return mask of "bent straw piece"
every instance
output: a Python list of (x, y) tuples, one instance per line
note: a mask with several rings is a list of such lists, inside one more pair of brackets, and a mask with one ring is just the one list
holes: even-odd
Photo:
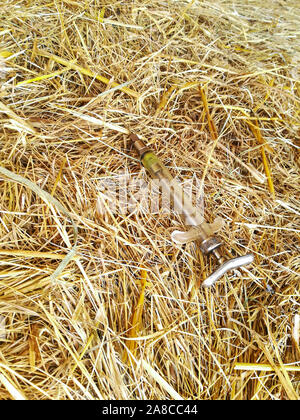
[[(64, 158), (62, 163), (58, 174), (55, 180), (54, 185), (51, 192), (51, 196), (54, 196), (54, 194), (59, 182), (60, 182), (62, 173), (66, 162), (66, 158)], [(49, 205), (46, 209), (43, 208), (44, 223), (45, 229), (45, 233), (46, 231), (46, 218), (45, 216), (47, 212), (48, 214), (49, 209)]]
[[(266, 142), (265, 141), (262, 136), (258, 124), (258, 119), (255, 117), (250, 118), (250, 116), (246, 121), (250, 128), (252, 132), (255, 136), (258, 142), (264, 146), (266, 150), (272, 154), (274, 154), (274, 149)], [(264, 120), (266, 119), (260, 118), (260, 120)], [(251, 121), (252, 119), (254, 122), (253, 124)]]
[(156, 111), (155, 114), (156, 117), (162, 109), (164, 109), (171, 97), (173, 93), (173, 92), (177, 90), (177, 86), (176, 85), (172, 85), (166, 92), (164, 92), (162, 96)]
[(98, 80), (107, 85), (110, 84), (112, 87), (119, 88), (119, 90), (135, 98), (139, 98), (140, 94), (133, 90), (129, 88), (122, 86), (116, 82), (111, 82), (111, 80), (105, 77), (91, 71), (72, 62), (60, 57), (53, 54), (51, 54), (43, 50), (38, 49), (37, 52), (39, 55), (52, 59), (58, 63), (68, 67), (81, 73), (88, 76)]
[[(71, 370), (71, 374), (73, 374), (89, 348), (93, 340), (96, 335), (96, 332), (92, 332), (87, 341), (84, 347), (79, 355), (78, 359), (74, 364), (74, 365)], [(96, 326), (96, 331), (99, 326), (100, 322), (98, 322)]]
[(182, 85), (175, 84), (170, 87), (169, 89), (164, 92), (162, 96), (159, 104), (154, 115), (154, 117), (158, 115), (160, 111), (162, 111), (171, 100), (175, 96), (184, 91), (188, 89), (194, 88), (199, 86), (201, 82), (195, 81), (191, 82), (188, 82)]
[(265, 148), (264, 142), (265, 143), (262, 137), (258, 122), (259, 121), (255, 120), (255, 126), (248, 121), (247, 122), (250, 127), (251, 130), (257, 140), (261, 145), (261, 152), (266, 175), (268, 183), (270, 193), (272, 194), (273, 198), (275, 198), (275, 190), (271, 173), (267, 156), (265, 150), (266, 146)]
[[(141, 270), (141, 290), (138, 302), (134, 309), (133, 308), (133, 313), (131, 323), (131, 329), (129, 330), (128, 337), (133, 338), (138, 337), (139, 330), (141, 329), (142, 323), (142, 319), (144, 303), (145, 295), (145, 290), (147, 283), (147, 270)], [(123, 359), (125, 363), (130, 361), (133, 365), (136, 355), (137, 345), (137, 341), (133, 340), (127, 343), (128, 352), (125, 351)]]

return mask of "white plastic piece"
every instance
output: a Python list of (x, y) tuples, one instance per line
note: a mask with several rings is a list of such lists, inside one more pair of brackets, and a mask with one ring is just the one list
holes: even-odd
[[(176, 230), (172, 232), (171, 237), (174, 242), (178, 244), (186, 244), (197, 240), (201, 238), (202, 228), (201, 230), (201, 225), (199, 226), (193, 227), (188, 231), (182, 231)], [(219, 231), (223, 228), (224, 224), (224, 220), (220, 217), (219, 217), (215, 219), (215, 220), (212, 224), (208, 224), (212, 234), (213, 234)]]

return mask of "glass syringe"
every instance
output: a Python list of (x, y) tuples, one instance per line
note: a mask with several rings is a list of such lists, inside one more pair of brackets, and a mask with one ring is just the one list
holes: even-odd
[(134, 133), (129, 135), (139, 155), (141, 161), (146, 170), (151, 174), (153, 178), (158, 180), (163, 189), (168, 193), (175, 209), (181, 216), (185, 225), (189, 227), (189, 231), (181, 232), (177, 231), (173, 232), (172, 239), (179, 243), (187, 243), (195, 240), (199, 245), (201, 252), (206, 255), (212, 253), (216, 258), (220, 264), (219, 268), (203, 281), (202, 287), (210, 287), (224, 274), (228, 271), (251, 263), (255, 258), (250, 254), (225, 261), (220, 253), (219, 249), (222, 243), (219, 237), (215, 235), (215, 224), (209, 224), (203, 218), (200, 210), (195, 207), (188, 196), (184, 192), (182, 188), (152, 150), (146, 146), (144, 142), (137, 137)]

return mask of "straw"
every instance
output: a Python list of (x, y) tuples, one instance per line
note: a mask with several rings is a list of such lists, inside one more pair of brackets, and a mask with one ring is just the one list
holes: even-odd
[[(176, 400), (299, 400), (299, 337), (300, 209), (299, 168), (300, 87), (299, 0), (201, 1), (105, 1), (45, 0), (21, 1), (2, 0), (0, 11), (0, 390), (0, 400)], [(204, 291), (198, 286), (216, 267), (215, 259), (202, 255), (196, 244), (179, 245), (171, 242), (172, 231), (185, 229), (177, 212), (146, 208), (149, 180), (127, 135), (134, 132), (152, 148), (183, 187), (190, 185), (195, 205), (204, 204), (204, 216), (210, 224), (219, 216), (225, 224), (218, 234), (224, 244), (222, 252), (226, 258), (253, 252), (256, 263), (219, 281), (213, 289)], [(128, 190), (129, 208), (121, 207)], [(109, 186), (115, 186), (116, 201)]]

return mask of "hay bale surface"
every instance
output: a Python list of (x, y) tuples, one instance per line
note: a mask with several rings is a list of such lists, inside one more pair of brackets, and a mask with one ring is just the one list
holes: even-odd
[[(299, 230), (299, 56), (299, 2), (290, 0), (180, 1), (108, 1), (34, 0), (20, 1), (2, 0), (0, 14), (0, 160), (1, 164), (0, 199), (0, 399), (7, 399), (255, 399), (299, 399)], [(196, 177), (204, 184), (206, 218), (210, 221), (220, 215), (226, 222), (221, 234), (227, 256), (255, 253), (255, 264), (239, 273), (232, 273), (210, 291), (198, 287), (214, 266), (214, 261), (204, 258), (190, 245), (180, 247), (171, 242), (170, 233), (182, 225), (178, 215), (151, 214), (138, 205), (125, 214), (99, 210), (100, 182), (126, 175), (147, 179), (128, 140), (128, 129), (147, 140), (181, 183)], [(76, 255), (68, 254), (76, 242)]]

